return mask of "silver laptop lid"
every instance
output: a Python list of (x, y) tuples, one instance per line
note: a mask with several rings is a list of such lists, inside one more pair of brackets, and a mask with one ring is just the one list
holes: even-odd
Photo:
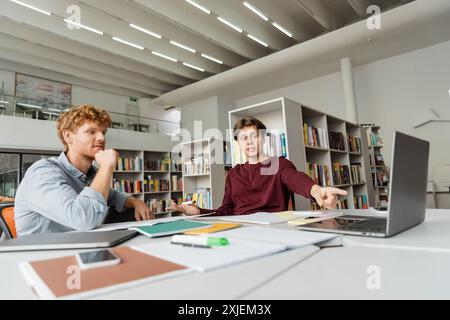
[(426, 194), (428, 171), (428, 164), (430, 143), (426, 141), (398, 132), (394, 132), (393, 148), (390, 179), (388, 219), (387, 228), (387, 235), (391, 236), (419, 224), (424, 221), (425, 217)]

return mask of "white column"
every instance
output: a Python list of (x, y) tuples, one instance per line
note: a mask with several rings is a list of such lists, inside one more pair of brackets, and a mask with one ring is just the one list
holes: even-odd
[(348, 57), (341, 59), (341, 71), (343, 84), (345, 103), (347, 120), (354, 123), (359, 123), (359, 118), (354, 85), (352, 64), (351, 59)]

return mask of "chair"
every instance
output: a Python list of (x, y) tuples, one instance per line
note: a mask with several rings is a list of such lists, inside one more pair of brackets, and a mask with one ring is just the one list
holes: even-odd
[(17, 236), (14, 217), (14, 203), (1, 203), (0, 206), (0, 227), (5, 235), (7, 239), (13, 239), (17, 238)]

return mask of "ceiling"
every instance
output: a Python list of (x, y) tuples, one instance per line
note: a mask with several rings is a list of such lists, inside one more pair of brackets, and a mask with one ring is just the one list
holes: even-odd
[(383, 12), (410, 2), (410, 0), (185, 0), (30, 0), (0, 0), (0, 62), (7, 61), (17, 64), (38, 67), (42, 70), (68, 75), (77, 79), (79, 83), (93, 83), (120, 91), (127, 90), (137, 95), (154, 98), (166, 95), (178, 89), (225, 72), (258, 59), (339, 30), (367, 17), (366, 9), (369, 4), (377, 4)]

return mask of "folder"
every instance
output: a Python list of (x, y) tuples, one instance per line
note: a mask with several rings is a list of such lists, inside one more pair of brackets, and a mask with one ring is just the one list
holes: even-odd
[(214, 233), (232, 229), (237, 228), (241, 226), (241, 224), (235, 223), (213, 223), (211, 227), (209, 227), (198, 229), (193, 230), (185, 232), (184, 234), (191, 235), (196, 235)]
[(157, 224), (150, 226), (145, 226), (134, 228), (133, 229), (141, 233), (146, 236), (151, 237), (158, 237), (176, 234), (195, 229), (203, 228), (207, 227), (211, 227), (211, 224), (205, 223), (186, 220), (180, 220), (176, 221), (170, 222), (165, 223)]
[(188, 273), (192, 271), (185, 266), (134, 250), (128, 247), (118, 247), (111, 250), (122, 260), (119, 265), (84, 270), (80, 268), (77, 262), (76, 255), (53, 259), (30, 262), (23, 262), (19, 265), (21, 271), (27, 282), (33, 289), (38, 296), (43, 299), (79, 299), (104, 293), (123, 288), (158, 280), (172, 276)]

